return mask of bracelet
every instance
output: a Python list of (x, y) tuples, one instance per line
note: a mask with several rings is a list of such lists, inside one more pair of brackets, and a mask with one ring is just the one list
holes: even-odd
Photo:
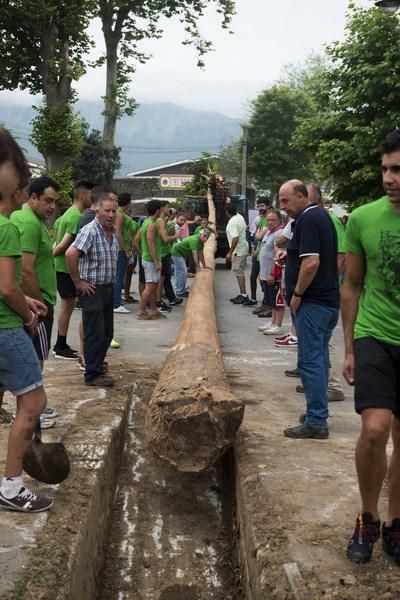
[(29, 323), (25, 323), (24, 321), (24, 325), (29, 327), (30, 326), (33, 324), (35, 317), (36, 316), (35, 313), (34, 314), (32, 310), (31, 313), (32, 317)]
[(295, 291), (294, 290), (293, 295), (298, 298), (302, 298), (303, 294), (300, 294)]

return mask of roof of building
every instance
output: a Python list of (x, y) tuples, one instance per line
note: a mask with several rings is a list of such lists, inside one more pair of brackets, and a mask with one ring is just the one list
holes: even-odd
[[(149, 174), (155, 171), (158, 171), (162, 169), (168, 169), (172, 167), (177, 166), (187, 165), (199, 162), (204, 160), (202, 156), (201, 158), (187, 159), (182, 160), (167, 164), (160, 165), (150, 168), (134, 172), (128, 173), (125, 177), (130, 177), (149, 176)], [(219, 157), (214, 155), (210, 157), (212, 158), (217, 159)]]

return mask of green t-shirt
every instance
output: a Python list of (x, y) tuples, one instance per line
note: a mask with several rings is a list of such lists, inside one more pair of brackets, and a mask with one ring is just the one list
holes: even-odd
[[(149, 225), (157, 223), (151, 218), (147, 217), (141, 226), (141, 249), (142, 259), (148, 262), (153, 262), (153, 259), (150, 253), (149, 247), (147, 239), (147, 232)], [(157, 227), (156, 226), (155, 244), (158, 261), (161, 259), (161, 238)]]
[(199, 234), (195, 234), (186, 238), (180, 242), (176, 243), (172, 246), (172, 256), (188, 257), (193, 251), (197, 251), (202, 249), (204, 245), (200, 238)]
[[(132, 246), (132, 230), (131, 225), (132, 221), (131, 217), (122, 210), (123, 209), (117, 208), (117, 215), (123, 216), (123, 221), (121, 230), (123, 239), (129, 250)], [(118, 250), (124, 250), (120, 245)]]
[(20, 243), (22, 252), (28, 252), (36, 255), (34, 266), (35, 271), (41, 292), (44, 299), (50, 304), (55, 305), (57, 298), (56, 275), (52, 250), (52, 241), (48, 230), (45, 225), (28, 205), (25, 205), (22, 210), (14, 211), (9, 219), (18, 227), (20, 235)]
[(346, 230), (343, 224), (334, 212), (329, 211), (329, 214), (334, 224), (337, 236), (338, 246), (338, 253), (346, 253), (345, 238)]
[(355, 339), (370, 336), (389, 344), (400, 346), (400, 213), (394, 210), (386, 196), (373, 202), (358, 208), (350, 216), (346, 232), (346, 250), (353, 254), (364, 256), (366, 260), (366, 270), (363, 290), (360, 299), (354, 334)]
[[(268, 221), (266, 216), (261, 216), (257, 226), (257, 230), (256, 231), (258, 232), (266, 228), (268, 228)], [(262, 239), (257, 242), (256, 252), (259, 254), (263, 240)]]
[[(171, 254), (171, 242), (164, 242), (160, 233), (161, 254), (161, 258), (162, 258)], [(175, 226), (172, 222), (173, 227), (173, 231), (171, 234), (172, 228), (171, 230), (170, 222), (165, 222), (165, 221), (161, 216), (157, 221), (157, 225), (162, 221), (164, 221), (166, 230), (169, 237), (170, 236), (174, 236), (175, 234)]]
[[(82, 214), (76, 206), (71, 206), (62, 216), (58, 224), (56, 235), (56, 244), (59, 244), (67, 233), (76, 236), (79, 231), (81, 216), (82, 218)], [(69, 272), (66, 264), (65, 255), (63, 254), (55, 257), (54, 260), (56, 271), (67, 273)]]
[[(0, 257), (14, 257), (16, 260), (16, 280), (19, 285), (21, 278), (22, 261), (20, 241), (20, 237), (18, 229), (11, 221), (0, 213)], [(19, 328), (23, 327), (23, 321), (19, 314), (12, 310), (0, 295), (0, 329)]]

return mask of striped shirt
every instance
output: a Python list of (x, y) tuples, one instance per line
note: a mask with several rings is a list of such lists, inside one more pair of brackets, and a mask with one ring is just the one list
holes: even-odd
[(116, 235), (112, 232), (111, 242), (107, 237), (102, 226), (99, 222), (97, 218), (83, 227), (79, 232), (72, 245), (83, 253), (79, 260), (79, 272), (82, 279), (96, 285), (112, 284), (115, 279), (119, 245)]

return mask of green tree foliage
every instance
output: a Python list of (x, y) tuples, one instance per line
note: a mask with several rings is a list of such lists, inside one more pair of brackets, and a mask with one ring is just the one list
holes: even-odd
[(219, 154), (219, 165), (218, 170), (225, 180), (238, 182), (241, 180), (242, 152), (242, 144), (240, 140), (236, 143), (233, 143), (222, 148)]
[(189, 196), (207, 196), (208, 179), (211, 175), (216, 173), (218, 169), (218, 161), (216, 157), (207, 152), (202, 152), (202, 159), (192, 164), (188, 170), (193, 176), (193, 181), (185, 186), (185, 193)]
[[(85, 71), (85, 56), (91, 44), (86, 31), (91, 16), (97, 3), (93, 0), (6, 0), (1, 0), (0, 5), (0, 89), (24, 89), (33, 94), (43, 94), (46, 107), (50, 112), (42, 112), (39, 117), (43, 126), (43, 119), (50, 118), (49, 124), (42, 129), (50, 131), (50, 124), (57, 120), (57, 127), (61, 126), (67, 110), (66, 106), (73, 100), (72, 82), (79, 79)], [(47, 150), (45, 156), (48, 169), (53, 172), (63, 168), (65, 163), (65, 157), (56, 150)], [(52, 142), (49, 147), (55, 148)]]
[(106, 48), (106, 53), (96, 64), (106, 63), (107, 68), (103, 136), (104, 142), (109, 145), (113, 144), (117, 120), (124, 114), (132, 114), (136, 108), (136, 101), (129, 96), (129, 86), (134, 72), (135, 64), (144, 62), (150, 57), (141, 51), (141, 42), (146, 39), (159, 38), (163, 33), (160, 22), (163, 17), (169, 18), (176, 17), (182, 22), (186, 36), (182, 44), (195, 46), (198, 56), (198, 66), (204, 66), (203, 57), (212, 47), (212, 43), (201, 36), (199, 25), (201, 18), (210, 5), (214, 5), (222, 20), (222, 27), (227, 28), (234, 13), (235, 5), (234, 0), (180, 0), (98, 0), (98, 14), (101, 19)]
[(251, 114), (249, 122), (249, 149), (248, 170), (249, 176), (253, 177), (258, 187), (268, 191), (274, 197), (277, 193), (281, 184), (285, 181), (292, 178), (306, 179), (312, 176), (311, 154), (306, 150), (298, 150), (292, 146), (293, 138), (299, 119), (305, 115), (311, 116), (313, 111), (312, 103), (306, 93), (300, 89), (293, 88), (285, 84), (276, 84), (260, 93), (251, 104)]
[(397, 17), (375, 8), (368, 10), (352, 7), (347, 20), (345, 41), (331, 44), (327, 49), (329, 65), (319, 77), (310, 93), (317, 110), (315, 116), (303, 118), (295, 136), (295, 145), (300, 150), (314, 154), (321, 176), (332, 183), (334, 200), (351, 208), (382, 195), (382, 190), (377, 147), (387, 132), (399, 124), (400, 106), (400, 23)]
[(101, 132), (97, 130), (93, 130), (89, 132), (88, 124), (85, 124), (84, 137), (84, 144), (79, 157), (72, 164), (73, 169), (72, 171), (74, 180), (84, 179), (88, 179), (92, 181), (97, 185), (107, 185), (111, 184), (114, 174), (121, 166), (120, 157), (120, 148), (116, 146), (108, 147), (102, 139)]
[(33, 119), (31, 140), (43, 156), (62, 156), (65, 163), (67, 163), (79, 156), (83, 147), (83, 136), (82, 123), (80, 118), (73, 110), (70, 104), (57, 104), (52, 107), (44, 106), (36, 108), (38, 115)]

